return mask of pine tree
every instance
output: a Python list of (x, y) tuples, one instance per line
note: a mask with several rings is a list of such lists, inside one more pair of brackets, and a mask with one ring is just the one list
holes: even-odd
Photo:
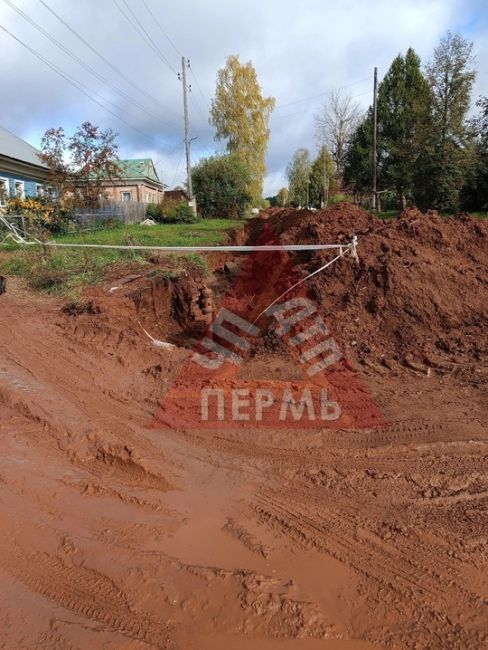
[(372, 169), (373, 115), (371, 107), (367, 114), (354, 133), (348, 144), (345, 157), (344, 172), (344, 186), (355, 195), (356, 201), (362, 201), (364, 195), (372, 193)]
[(393, 189), (396, 193), (399, 207), (405, 207), (407, 200), (415, 200), (419, 163), (422, 157), (430, 124), (432, 96), (429, 86), (421, 71), (420, 59), (411, 47), (404, 57), (399, 55), (395, 58), (389, 70), (378, 89), (378, 143), (383, 161), (382, 181), (385, 185), (384, 189)]

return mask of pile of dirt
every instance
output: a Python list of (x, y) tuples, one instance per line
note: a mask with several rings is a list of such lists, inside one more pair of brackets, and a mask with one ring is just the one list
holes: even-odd
[(113, 339), (119, 345), (121, 336), (139, 335), (143, 329), (148, 330), (156, 338), (172, 341), (177, 340), (195, 330), (204, 330), (212, 316), (214, 308), (212, 290), (208, 287), (204, 272), (197, 269), (173, 271), (158, 262), (152, 269), (138, 269), (138, 273), (128, 275), (109, 277), (103, 284), (86, 289), (82, 300), (65, 304), (61, 311), (68, 316), (80, 338), (92, 329), (103, 330), (104, 344)]
[[(413, 209), (405, 211), (398, 219), (383, 220), (352, 204), (341, 204), (318, 212), (284, 209), (268, 213), (266, 223), (283, 243), (332, 243), (349, 241), (354, 233), (358, 236), (359, 263), (347, 256), (307, 282), (314, 296), (322, 305), (326, 319), (343, 346), (361, 361), (380, 362), (386, 365), (398, 362), (417, 368), (417, 364), (452, 369), (452, 364), (478, 364), (486, 358), (488, 319), (486, 308), (488, 281), (488, 223), (473, 218), (465, 214), (444, 218), (432, 210), (425, 214)], [(329, 250), (317, 254), (303, 253), (299, 262), (302, 272), (314, 270), (331, 258)]]

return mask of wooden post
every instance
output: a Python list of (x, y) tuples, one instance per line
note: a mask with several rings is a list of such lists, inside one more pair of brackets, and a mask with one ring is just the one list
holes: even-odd
[(373, 108), (373, 149), (372, 172), (372, 204), (373, 210), (377, 211), (377, 66), (374, 69), (374, 85)]

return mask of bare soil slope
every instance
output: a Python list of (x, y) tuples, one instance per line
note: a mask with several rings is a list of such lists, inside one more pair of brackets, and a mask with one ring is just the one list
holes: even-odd
[[(82, 303), (65, 307), (59, 301), (36, 297), (12, 279), (0, 302), (0, 628), (0, 647), (15, 650), (31, 648), (122, 648), (364, 650), (373, 648), (480, 649), (488, 642), (488, 472), (486, 324), (486, 226), (465, 217), (444, 221), (435, 215), (407, 214), (393, 223), (380, 222), (352, 206), (341, 206), (321, 213), (273, 212), (249, 228), (251, 239), (271, 225), (282, 241), (332, 241), (358, 233), (360, 261), (356, 267), (347, 259), (313, 281), (313, 289), (325, 306), (328, 319), (389, 423), (384, 429), (291, 433), (157, 430), (148, 427), (160, 399), (189, 354), (190, 339), (205, 328), (204, 299), (211, 283), (216, 305), (233, 266), (207, 280), (196, 275), (174, 281), (158, 276), (115, 278), (88, 293)], [(286, 371), (284, 353), (271, 344), (261, 346), (251, 361), (271, 376)], [(314, 268), (328, 256), (303, 254), (296, 259), (303, 271)], [(173, 349), (155, 348), (142, 328), (158, 339), (174, 342)]]

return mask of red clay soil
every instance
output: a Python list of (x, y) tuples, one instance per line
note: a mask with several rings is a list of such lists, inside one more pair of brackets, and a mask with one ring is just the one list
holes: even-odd
[[(475, 364), (488, 355), (488, 311), (486, 307), (488, 252), (488, 222), (461, 215), (445, 219), (432, 211), (424, 215), (416, 210), (408, 210), (397, 219), (387, 221), (375, 218), (361, 208), (348, 204), (340, 204), (320, 213), (286, 210), (271, 214), (268, 223), (284, 243), (332, 243), (350, 240), (354, 233), (358, 236), (359, 264), (352, 264), (349, 258), (345, 258), (311, 280), (308, 284), (322, 305), (343, 345), (355, 347), (354, 355), (365, 361), (404, 362), (409, 359), (432, 366), (445, 362)], [(320, 267), (331, 255), (327, 252), (314, 255), (306, 267), (311, 270)]]
[[(358, 208), (341, 205), (323, 212), (273, 211), (251, 225), (246, 235), (255, 240), (271, 226), (282, 242), (333, 241), (359, 235), (359, 264), (345, 258), (309, 283), (329, 323), (380, 409), (388, 426), (378, 429), (248, 431), (155, 429), (148, 426), (162, 397), (189, 357), (192, 341), (204, 330), (212, 300), (217, 304), (238, 271), (238, 257), (208, 279), (195, 273), (176, 279), (164, 274), (164, 263), (91, 289), (79, 303), (70, 305), (35, 294), (10, 277), (7, 293), (0, 297), (0, 647), (10, 650), (38, 648), (115, 649), (171, 648), (187, 650), (370, 650), (374, 648), (479, 650), (488, 644), (488, 568), (487, 301), (487, 225), (464, 216), (448, 219), (411, 212), (392, 222), (376, 220)], [(295, 370), (270, 330), (240, 373), (255, 380), (291, 376)], [(332, 255), (303, 253), (294, 258), (299, 273), (315, 269)], [(176, 344), (171, 348), (155, 347), (142, 328), (155, 338)]]

